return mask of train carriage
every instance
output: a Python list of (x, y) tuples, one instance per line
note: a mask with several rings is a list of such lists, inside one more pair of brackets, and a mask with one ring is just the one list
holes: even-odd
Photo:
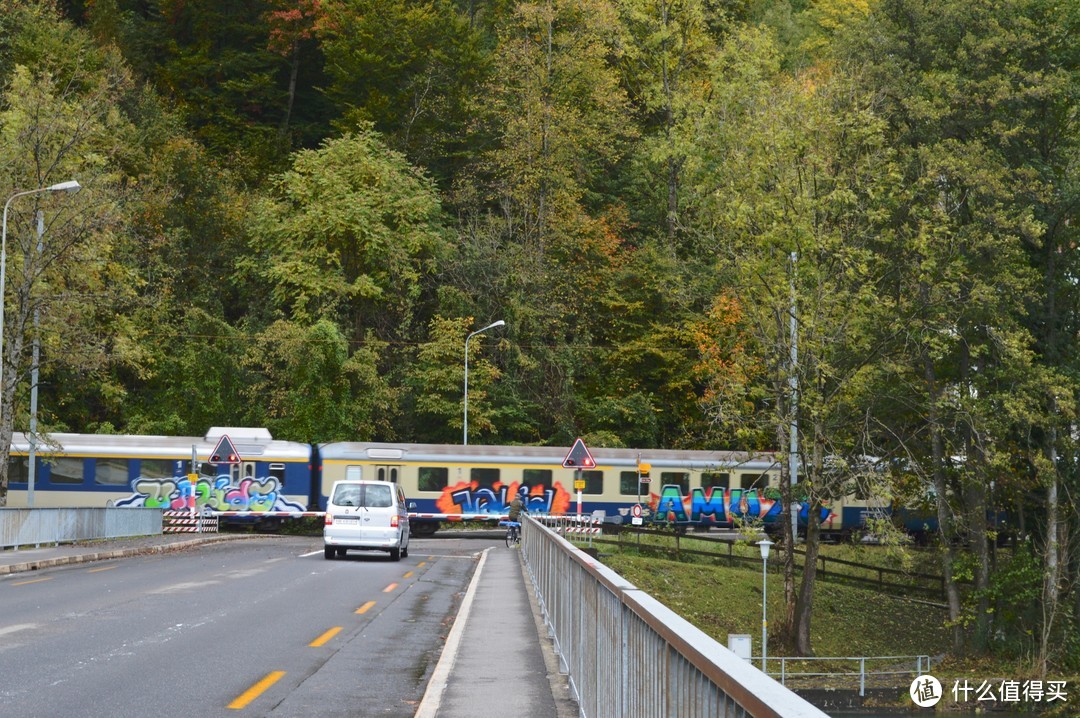
[[(202, 437), (68, 434), (51, 434), (35, 446), (34, 477), (30, 484), (30, 438), (17, 432), (13, 437), (9, 467), (8, 507), (28, 507), (32, 491), (34, 507), (146, 506), (174, 510), (203, 510), (264, 513), (305, 511), (313, 489), (311, 444), (273, 439), (267, 429), (240, 427), (213, 427)], [(224, 436), (236, 450), (236, 457), (219, 457), (219, 463), (210, 463), (211, 453), (218, 448)]]
[[(605, 449), (592, 450), (595, 466), (577, 472), (562, 465), (566, 450), (552, 447), (475, 446), (342, 442), (319, 445), (321, 475), (320, 506), (325, 506), (326, 497), (335, 480), (364, 478), (400, 483), (413, 506), (411, 518), (416, 534), (433, 533), (442, 521), (492, 520), (504, 516), (513, 497), (521, 493), (530, 512), (560, 514), (603, 512), (606, 521), (626, 521), (634, 504), (642, 505), (652, 520), (704, 526), (731, 526), (740, 521), (778, 522), (782, 514), (778, 486), (780, 470), (774, 455), (700, 451)], [(839, 533), (843, 518), (860, 523), (867, 513), (865, 502), (852, 501), (846, 506), (835, 505), (823, 511), (826, 532)], [(805, 523), (807, 510), (803, 507), (800, 520)]]

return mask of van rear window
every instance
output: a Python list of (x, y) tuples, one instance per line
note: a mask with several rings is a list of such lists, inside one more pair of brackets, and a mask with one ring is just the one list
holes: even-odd
[(362, 484), (339, 484), (335, 489), (332, 501), (334, 505), (340, 506), (378, 508), (392, 506), (392, 485)]

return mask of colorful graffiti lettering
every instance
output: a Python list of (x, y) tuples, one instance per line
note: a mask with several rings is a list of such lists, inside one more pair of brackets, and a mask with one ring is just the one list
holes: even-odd
[[(729, 523), (735, 520), (758, 520), (766, 522), (776, 521), (782, 514), (781, 501), (762, 496), (754, 489), (693, 488), (690, 495), (684, 496), (679, 485), (665, 485), (659, 496), (654, 494), (650, 498), (653, 522), (695, 523), (713, 521), (719, 523)], [(804, 523), (808, 513), (807, 504), (800, 504), (799, 519)], [(821, 517), (824, 522), (831, 516), (831, 510), (823, 507)]]
[(512, 483), (508, 485), (497, 482), (491, 487), (480, 487), (477, 482), (462, 482), (453, 486), (445, 488), (436, 502), (437, 509), (446, 514), (474, 514), (481, 513), (502, 514), (506, 513), (514, 497), (520, 495), (524, 502), (528, 511), (539, 513), (561, 513), (566, 511), (570, 503), (570, 495), (558, 482), (549, 487), (539, 484)]
[(188, 478), (140, 478), (132, 482), (133, 495), (116, 503), (117, 506), (140, 506), (173, 510), (208, 509), (214, 511), (244, 511), (259, 512), (282, 511), (303, 511), (305, 507), (287, 500), (282, 494), (279, 482), (275, 477), (245, 478), (233, 486), (228, 475), (222, 475), (215, 478), (201, 477), (193, 484)]

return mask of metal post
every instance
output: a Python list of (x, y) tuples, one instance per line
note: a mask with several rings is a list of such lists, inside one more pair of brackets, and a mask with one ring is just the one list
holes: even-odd
[(792, 500), (789, 508), (792, 531), (792, 544), (798, 544), (798, 510), (794, 497), (794, 490), (797, 482), (798, 468), (798, 378), (797, 373), (798, 353), (797, 349), (798, 331), (795, 274), (798, 256), (797, 252), (791, 252), (791, 311), (789, 320), (790, 324), (790, 354), (789, 383), (791, 398), (790, 406), (789, 445), (789, 478), (792, 489)]
[[(28, 508), (34, 508), (34, 494), (36, 479), (36, 438), (40, 349), (39, 330), (40, 312), (39, 307), (35, 306), (34, 313), (34, 336), (32, 344), (31, 381), (29, 432), (28, 473), (28, 485), (27, 502)], [(42, 209), (37, 211), (37, 251), (39, 255), (43, 252), (44, 214)]]
[(493, 328), (506, 325), (504, 320), (499, 320), (487, 326), (468, 334), (465, 341), (464, 374), (464, 388), (463, 445), (468, 446), (468, 365), (469, 353), (468, 349), (470, 339), (476, 335)]
[(762, 617), (762, 672), (767, 674), (766, 666), (767, 658), (767, 564), (767, 558), (763, 558), (763, 595), (762, 606), (763, 610)]
[(767, 561), (770, 549), (773, 544), (768, 538), (758, 542), (758, 544), (763, 562), (763, 580), (762, 603), (762, 672), (767, 674), (766, 665), (767, 667)]
[(0, 422), (3, 418), (2, 405), (4, 394), (3, 369), (3, 349), (4, 307), (6, 267), (6, 239), (8, 210), (12, 201), (19, 197), (45, 192), (78, 192), (81, 188), (76, 180), (71, 180), (46, 187), (14, 193), (8, 197), (4, 205), (2, 223), (0, 227)]

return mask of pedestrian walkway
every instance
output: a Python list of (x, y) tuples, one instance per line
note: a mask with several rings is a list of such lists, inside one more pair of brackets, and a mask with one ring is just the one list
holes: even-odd
[(415, 718), (503, 718), (507, 716), (545, 718), (567, 718), (578, 715), (577, 706), (570, 696), (566, 676), (559, 675), (557, 662), (517, 549), (494, 548), (486, 550), (481, 558), (417, 714)]
[[(503, 718), (510, 715), (520, 718), (571, 718), (578, 715), (577, 705), (571, 697), (565, 676), (559, 673), (557, 662), (518, 550), (500, 546), (483, 551), (416, 716), (420, 718)], [(245, 534), (220, 534), (194, 537), (190, 534), (157, 536), (0, 551), (0, 576), (79, 563), (189, 549), (205, 543), (250, 538)]]

